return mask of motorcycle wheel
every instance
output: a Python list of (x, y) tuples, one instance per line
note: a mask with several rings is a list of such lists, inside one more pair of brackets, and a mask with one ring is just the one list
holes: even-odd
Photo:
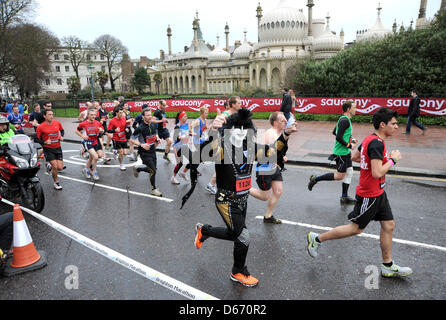
[(24, 207), (27, 207), (32, 210), (38, 213), (42, 212), (45, 204), (45, 199), (43, 189), (39, 181), (36, 183), (30, 183), (26, 195), (22, 195), (22, 198), (26, 204), (28, 204)]

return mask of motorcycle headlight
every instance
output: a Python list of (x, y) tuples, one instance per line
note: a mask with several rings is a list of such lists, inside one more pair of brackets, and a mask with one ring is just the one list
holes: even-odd
[(24, 159), (19, 157), (13, 156), (12, 157), (12, 158), (18, 167), (22, 169), (28, 168), (29, 166), (28, 162)]
[(35, 154), (31, 157), (30, 166), (33, 167), (37, 166), (38, 159), (37, 154), (37, 153)]

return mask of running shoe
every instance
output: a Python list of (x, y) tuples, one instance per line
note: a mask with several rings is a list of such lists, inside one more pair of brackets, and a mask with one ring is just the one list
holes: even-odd
[(50, 163), (47, 163), (46, 166), (46, 171), (49, 173), (47, 174), (51, 174), (52, 170), (52, 167)]
[(196, 226), (196, 233), (194, 241), (195, 245), (198, 250), (201, 249), (203, 243), (202, 239), (203, 237), (202, 232), (203, 224), (198, 223)]
[(126, 171), (126, 169), (125, 165), (121, 164), (120, 166), (120, 170), (122, 171)]
[(209, 183), (205, 188), (208, 192), (214, 195), (217, 193), (216, 187), (213, 185)]
[(133, 173), (136, 179), (137, 178), (139, 177), (139, 172), (137, 166), (133, 166)]
[(114, 161), (115, 160), (119, 159), (118, 158), (118, 151), (114, 149), (113, 152)]
[(309, 180), (310, 180), (308, 184), (308, 187), (309, 191), (313, 191), (312, 190), (314, 186), (315, 185), (317, 184), (316, 177), (315, 175), (312, 175)]
[(318, 254), (317, 251), (321, 243), (317, 242), (316, 239), (319, 235), (319, 234), (311, 232), (310, 232), (307, 237), (308, 245), (307, 250), (310, 256), (314, 258), (316, 258)]
[(264, 223), (273, 224), (282, 224), (282, 221), (278, 219), (277, 219), (273, 216), (269, 217), (271, 218), (265, 218), (264, 216), (263, 221)]
[(185, 172), (181, 172), (180, 171), (179, 176), (185, 180), (185, 181), (189, 181), (189, 179), (186, 174)]
[(394, 263), (391, 267), (387, 267), (382, 264), (381, 267), (381, 275), (384, 277), (403, 277), (411, 275), (413, 272), (411, 268), (407, 267), (401, 267), (395, 264)]
[(157, 189), (153, 189), (151, 193), (152, 195), (158, 197), (162, 197), (162, 193)]
[(238, 282), (247, 287), (253, 287), (257, 285), (259, 281), (258, 279), (250, 275), (246, 275), (242, 273), (238, 273), (236, 274), (231, 274), (231, 280), (237, 282)]
[(91, 178), (91, 174), (89, 170), (86, 168), (85, 167), (82, 171), (82, 172), (85, 177), (85, 178), (89, 179)]
[(100, 180), (100, 178), (97, 171), (94, 171), (92, 174), (93, 180), (96, 181)]
[(57, 190), (62, 190), (63, 189), (59, 182), (55, 182), (54, 185), (54, 189)]
[(104, 158), (103, 162), (104, 162), (105, 165), (109, 164), (112, 160), (111, 158)]
[(348, 196), (346, 197), (341, 197), (340, 199), (340, 203), (343, 204), (356, 204), (356, 200)]
[(171, 161), (168, 155), (164, 155), (163, 158), (164, 159), (168, 161), (168, 162), (172, 162)]
[(175, 185), (179, 185), (180, 183), (176, 178), (175, 176), (172, 176), (171, 181), (171, 183)]

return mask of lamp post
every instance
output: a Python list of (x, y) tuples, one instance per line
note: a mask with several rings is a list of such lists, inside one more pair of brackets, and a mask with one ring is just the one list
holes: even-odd
[(94, 68), (91, 63), (88, 67), (89, 70), (90, 68), (90, 72), (91, 78), (90, 77), (91, 92), (91, 101), (94, 102), (94, 87), (93, 72)]

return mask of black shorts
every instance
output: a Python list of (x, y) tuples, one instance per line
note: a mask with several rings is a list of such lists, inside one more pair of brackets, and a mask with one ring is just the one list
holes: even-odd
[(359, 229), (364, 230), (370, 221), (389, 221), (394, 220), (391, 208), (385, 191), (381, 196), (372, 198), (364, 198), (356, 195), (356, 203), (353, 211), (349, 214), (348, 218), (350, 221), (359, 225)]
[(43, 147), (43, 151), (45, 156), (46, 161), (49, 162), (56, 160), (59, 161), (63, 161), (63, 153), (61, 148), (51, 148)]
[(169, 138), (170, 136), (169, 130), (168, 129), (164, 129), (162, 130), (158, 130), (158, 134), (159, 138), (165, 140)]
[(272, 187), (272, 182), (275, 181), (283, 181), (283, 179), (281, 171), (278, 167), (276, 170), (274, 174), (270, 174), (264, 175), (257, 173), (257, 176), (256, 181), (259, 188), (263, 191), (267, 191), (271, 189)]
[(337, 172), (342, 173), (346, 173), (348, 168), (353, 167), (351, 156), (351, 154), (347, 155), (334, 155), (334, 159), (336, 162), (336, 164)]
[(84, 148), (87, 152), (91, 149), (95, 150), (96, 152), (103, 149), (102, 145), (100, 140), (99, 139), (96, 145), (93, 145), (93, 142), (89, 140), (87, 141), (83, 140), (82, 143), (82, 144)]
[(113, 147), (115, 150), (128, 149), (129, 149), (129, 147), (127, 141), (117, 141), (113, 140)]

